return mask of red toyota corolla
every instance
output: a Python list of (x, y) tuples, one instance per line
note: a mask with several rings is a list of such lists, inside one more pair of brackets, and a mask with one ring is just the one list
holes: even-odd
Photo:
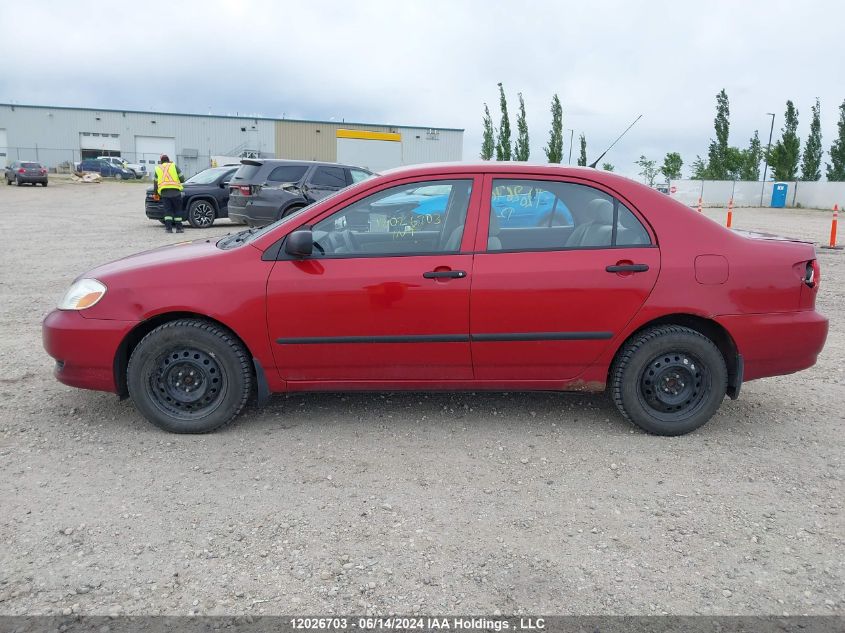
[(160, 248), (101, 266), (78, 278), (43, 326), (44, 347), (56, 361), (55, 375), (63, 384), (127, 395), (150, 421), (171, 432), (208, 432), (233, 420), (252, 396), (261, 404), (272, 392), (332, 390), (550, 390), (599, 391), (608, 388), (621, 415), (652, 434), (681, 435), (706, 423), (727, 395), (736, 399), (743, 382), (812, 367), (826, 339), (828, 323), (814, 308), (820, 277), (812, 244), (729, 230), (651, 188), (610, 173), (587, 169), (502, 163), (423, 165), (399, 169), (353, 186), (262, 229), (252, 229), (215, 240), (204, 239)]

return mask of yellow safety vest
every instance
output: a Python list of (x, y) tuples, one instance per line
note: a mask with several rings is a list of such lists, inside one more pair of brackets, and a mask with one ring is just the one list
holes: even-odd
[(172, 188), (181, 191), (183, 187), (180, 181), (175, 163), (165, 163), (155, 166), (155, 172), (157, 183), (157, 188), (159, 191)]

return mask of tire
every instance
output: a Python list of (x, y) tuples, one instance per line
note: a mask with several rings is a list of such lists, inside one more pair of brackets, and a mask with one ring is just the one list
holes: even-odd
[(687, 327), (668, 325), (649, 328), (634, 335), (623, 345), (612, 365), (610, 377), (611, 395), (616, 406), (626, 419), (649, 433), (667, 436), (683, 435), (700, 427), (712, 417), (725, 397), (727, 386), (727, 370), (724, 358), (714, 343), (704, 335)]
[(212, 322), (196, 319), (180, 319), (159, 326), (146, 335), (132, 352), (127, 369), (127, 383), (129, 394), (138, 410), (151, 422), (164, 430), (175, 433), (207, 433), (222, 427), (235, 418), (245, 405), (252, 389), (252, 376), (250, 356), (244, 347), (230, 331)]
[(188, 209), (187, 218), (191, 226), (195, 228), (208, 228), (212, 226), (216, 218), (216, 210), (212, 202), (204, 199), (192, 201)]
[(23, 183), (21, 182), (20, 178), (16, 176), (15, 179), (16, 186), (20, 187)]
[(115, 180), (123, 180), (123, 176), (122, 173), (118, 172), (116, 172), (114, 176)]
[(45, 182), (41, 183), (43, 187), (47, 187), (48, 186), (48, 182)]
[(5, 178), (7, 186), (11, 186), (12, 182), (8, 177)]

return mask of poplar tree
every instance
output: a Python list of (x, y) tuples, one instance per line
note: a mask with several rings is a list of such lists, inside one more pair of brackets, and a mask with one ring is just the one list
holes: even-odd
[(810, 126), (810, 131), (804, 149), (801, 170), (801, 180), (806, 181), (817, 181), (821, 178), (822, 140), (820, 125), (820, 105), (819, 100), (817, 97), (815, 104), (812, 108), (812, 118)]
[(509, 161), (511, 158), (511, 133), (506, 98), (501, 81), (498, 85), (500, 93), (501, 121), (496, 146), (496, 161)]
[(798, 113), (792, 101), (788, 99), (786, 103), (785, 120), (781, 138), (771, 150), (769, 157), (769, 163), (772, 167), (774, 179), (778, 181), (791, 181), (796, 179), (800, 156), (800, 141), (797, 135), (798, 119)]
[(528, 161), (530, 152), (528, 128), (526, 118), (525, 108), (522, 93), (518, 93), (519, 107), (516, 124), (517, 124), (517, 138), (514, 149), (514, 159), (517, 161)]
[(488, 161), (493, 157), (495, 150), (494, 128), (488, 106), (485, 102), (484, 106), (483, 127), (483, 133), (480, 157), (483, 160)]
[(552, 100), (551, 108), (552, 118), (552, 124), (548, 144), (544, 149), (547, 159), (549, 163), (561, 163), (563, 154), (563, 136), (562, 107), (558, 95), (554, 94)]
[(826, 176), (829, 181), (845, 181), (845, 99), (839, 108), (839, 119), (837, 124), (838, 132), (837, 137), (831, 145), (829, 152), (831, 159), (831, 163), (827, 163)]
[(586, 139), (584, 134), (582, 133), (579, 138), (580, 140), (580, 155), (577, 161), (578, 166), (587, 166), (586, 145)]

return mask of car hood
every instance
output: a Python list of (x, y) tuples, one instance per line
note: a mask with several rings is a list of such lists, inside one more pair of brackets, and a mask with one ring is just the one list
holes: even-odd
[(108, 285), (109, 280), (128, 274), (133, 274), (141, 272), (145, 274), (155, 274), (157, 268), (168, 267), (174, 265), (200, 265), (203, 260), (225, 252), (216, 247), (217, 238), (180, 242), (131, 255), (99, 266), (80, 276), (80, 278), (95, 278)]

